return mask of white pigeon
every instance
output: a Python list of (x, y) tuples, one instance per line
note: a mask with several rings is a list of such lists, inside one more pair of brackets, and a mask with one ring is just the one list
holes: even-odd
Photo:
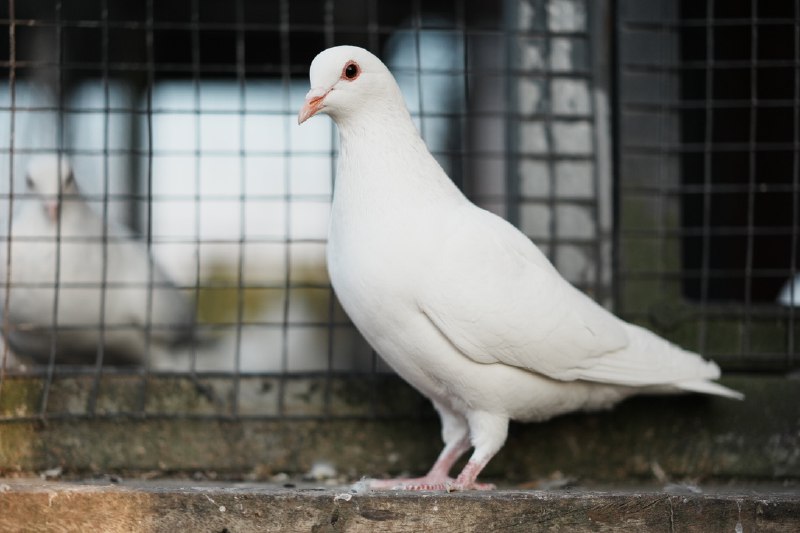
[(18, 200), (20, 211), (12, 220), (9, 273), (5, 242), (0, 250), (0, 281), (10, 289), (0, 291), (0, 311), (9, 310), (3, 322), (4, 335), (11, 350), (38, 363), (48, 363), (54, 348), (55, 363), (94, 364), (102, 345), (104, 362), (110, 364), (133, 364), (142, 362), (148, 348), (148, 336), (152, 347), (172, 346), (191, 337), (194, 315), (194, 305), (154, 262), (145, 244), (134, 239), (128, 229), (103, 221), (102, 215), (94, 210), (81, 195), (72, 170), (65, 157), (47, 155), (33, 159), (27, 168), (26, 195)]
[[(678, 347), (642, 328), (622, 321), (568, 283), (530, 240), (505, 220), (472, 204), (453, 184), (428, 150), (413, 124), (393, 75), (378, 58), (364, 49), (341, 45), (321, 52), (310, 65), (310, 90), (298, 117), (299, 124), (318, 113), (327, 113), (338, 126), (341, 147), (333, 199), (327, 253), (328, 273), (339, 300), (357, 328), (393, 369), (432, 401), (440, 416), (445, 447), (429, 473), (422, 478), (372, 481), (373, 487), (431, 490), (454, 490), (491, 488), (475, 479), (505, 442), (509, 420), (540, 421), (571, 411), (604, 409), (637, 393), (701, 392), (741, 399), (741, 394), (710, 381), (721, 376), (717, 365)], [(456, 480), (448, 477), (454, 462), (472, 446), (475, 450)]]
[(800, 306), (800, 274), (795, 274), (794, 277), (788, 279), (783, 285), (776, 300), (781, 305), (787, 307)]

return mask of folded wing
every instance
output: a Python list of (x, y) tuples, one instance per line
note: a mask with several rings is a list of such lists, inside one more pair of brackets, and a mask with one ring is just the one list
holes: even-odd
[(418, 298), (419, 307), (444, 336), (467, 357), (480, 363), (503, 363), (565, 381), (584, 380), (631, 386), (670, 385), (719, 377), (719, 367), (695, 354), (684, 350), (648, 331), (620, 320), (562, 278), (549, 261), (531, 241), (506, 221), (485, 211), (467, 205), (448, 225), (439, 253), (430, 266), (429, 282)]

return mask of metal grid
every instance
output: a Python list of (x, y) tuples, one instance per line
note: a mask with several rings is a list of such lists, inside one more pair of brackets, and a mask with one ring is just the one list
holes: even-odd
[(800, 35), (800, 10), (797, 2), (759, 2), (747, 0), (693, 2), (674, 0), (639, 2), (621, 0), (617, 16), (619, 100), (617, 110), (619, 133), (616, 146), (618, 163), (618, 309), (624, 315), (722, 363), (726, 369), (779, 371), (796, 367), (797, 320), (793, 290), (798, 264), (798, 139)]
[[(379, 54), (393, 70), (426, 142), (456, 183), (477, 203), (509, 218), (533, 238), (572, 282), (607, 304), (611, 295), (611, 190), (609, 144), (607, 3), (584, 0), (509, 0), (491, 5), (476, 0), (394, 3), (373, 0), (259, 1), (149, 0), (145, 2), (40, 0), (21, 2), (10, 0), (0, 8), (0, 23), (8, 29), (8, 43), (0, 52), (7, 76), (0, 111), (0, 166), (9, 177), (3, 190), (4, 329), (13, 328), (13, 291), (23, 286), (9, 274), (15, 243), (46, 242), (56, 254), (51, 321), (61, 329), (97, 331), (96, 349), (72, 365), (63, 365), (70, 343), (52, 340), (46, 358), (37, 362), (4, 348), (0, 380), (0, 420), (122, 416), (220, 418), (386, 417), (416, 415), (424, 402), (397, 380), (361, 338), (337, 304), (323, 268), (326, 222), (337, 151), (336, 127), (321, 118), (296, 129), (295, 117), (307, 87), (307, 66), (318, 51), (337, 44), (359, 44)], [(104, 229), (98, 234), (73, 236), (60, 218), (54, 237), (19, 238), (14, 231), (19, 209), (38, 198), (25, 188), (25, 168), (33, 157), (54, 153), (71, 163), (83, 200), (105, 222), (132, 228), (132, 237)], [(144, 280), (126, 286), (146, 292), (144, 323), (135, 329), (143, 342), (135, 365), (120, 366), (107, 342), (117, 328), (104, 301), (119, 286), (108, 267), (114, 243), (133, 240), (155, 260)], [(154, 333), (171, 325), (155, 318), (160, 288), (172, 281), (196, 307), (193, 341), (178, 347), (159, 348)], [(75, 241), (100, 247), (103, 265), (95, 280), (74, 282), (58, 258)], [(70, 290), (94, 289), (99, 313), (96, 324), (67, 325), (57, 300), (68, 301)], [(380, 404), (373, 401), (378, 390), (391, 390), (393, 399)], [(167, 281), (155, 281), (157, 268), (166, 271)]]

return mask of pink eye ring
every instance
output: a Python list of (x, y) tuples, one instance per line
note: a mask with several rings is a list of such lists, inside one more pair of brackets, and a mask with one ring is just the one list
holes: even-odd
[(349, 81), (353, 81), (359, 77), (361, 70), (357, 63), (353, 61), (349, 61), (344, 67), (342, 71), (342, 79), (345, 79)]

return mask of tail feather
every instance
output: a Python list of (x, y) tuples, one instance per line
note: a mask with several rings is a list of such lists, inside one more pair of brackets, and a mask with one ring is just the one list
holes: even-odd
[(744, 394), (714, 382), (701, 380), (676, 383), (675, 385), (680, 389), (688, 391), (715, 395), (739, 400), (743, 400), (745, 396)]

